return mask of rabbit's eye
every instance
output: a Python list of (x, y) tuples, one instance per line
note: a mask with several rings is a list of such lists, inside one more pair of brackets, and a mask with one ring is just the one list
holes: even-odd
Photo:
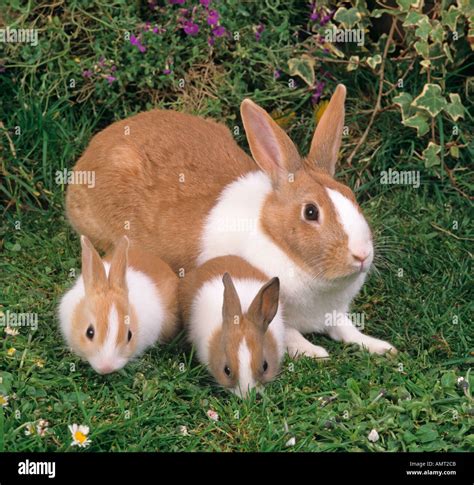
[(132, 333), (129, 329), (127, 337), (127, 340), (129, 343), (132, 338)]
[(266, 372), (268, 368), (268, 362), (265, 360), (263, 364), (263, 372)]
[(92, 340), (94, 336), (95, 332), (93, 327), (91, 324), (87, 329), (86, 333), (86, 337), (90, 340)]
[(306, 204), (304, 208), (304, 218), (309, 221), (317, 221), (319, 217), (319, 211), (316, 205), (312, 204)]
[(225, 366), (224, 369), (224, 373), (228, 376), (232, 375), (231, 374), (231, 371), (229, 367), (227, 366)]

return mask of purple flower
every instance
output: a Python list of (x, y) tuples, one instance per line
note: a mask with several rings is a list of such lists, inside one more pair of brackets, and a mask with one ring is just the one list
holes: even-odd
[(82, 73), (83, 77), (88, 78), (92, 77), (92, 73), (93, 74), (91, 70), (84, 70)]
[(101, 56), (98, 63), (99, 66), (102, 67), (105, 65), (105, 58), (102, 56)]
[(131, 44), (136, 46), (140, 52), (144, 53), (146, 51), (146, 47), (142, 45), (139, 39), (132, 34), (130, 38), (130, 42)]
[(208, 15), (207, 20), (208, 25), (215, 25), (218, 23), (219, 17), (219, 13), (215, 10), (210, 10)]
[(260, 23), (257, 27), (255, 33), (255, 37), (258, 43), (259, 40), (260, 42), (261, 36), (262, 34), (265, 29), (265, 28), (264, 24)]
[(273, 77), (274, 75), (274, 79), (279, 79), (281, 75), (281, 71), (277, 69), (275, 71), (274, 69)]
[(323, 81), (318, 81), (311, 97), (311, 100), (313, 104), (319, 103), (318, 102), (323, 92), (326, 83)]
[(172, 74), (171, 73), (172, 71), (168, 68), (165, 69), (161, 72), (166, 75)]
[(221, 26), (217, 26), (212, 30), (212, 34), (216, 37), (221, 37), (225, 35), (226, 34), (226, 30), (225, 28)]
[(200, 0), (200, 2), (199, 2), (203, 7), (208, 8), (211, 2), (211, 0)]
[(192, 21), (185, 21), (183, 25), (183, 28), (186, 34), (192, 36), (194, 36), (198, 34), (199, 30), (199, 25), (195, 23)]
[(117, 68), (114, 64), (112, 67), (111, 65), (111, 72), (115, 72)]
[(112, 84), (117, 78), (111, 75), (109, 75), (106, 77), (106, 81), (107, 80), (109, 84)]
[(208, 38), (208, 44), (209, 46), (213, 46), (215, 42), (215, 37), (211, 36), (209, 37)]

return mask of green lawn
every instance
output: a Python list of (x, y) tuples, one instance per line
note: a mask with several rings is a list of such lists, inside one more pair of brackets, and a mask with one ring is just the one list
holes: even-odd
[[(44, 33), (40, 54), (13, 46), (0, 77), (1, 165), (5, 176), (1, 191), (5, 209), (1, 225), (1, 275), (3, 312), (38, 314), (38, 330), (20, 328), (16, 337), (0, 331), (0, 395), (5, 402), (0, 408), (0, 451), (74, 451), (69, 424), (88, 425), (91, 451), (367, 451), (470, 450), (474, 445), (473, 361), (474, 355), (472, 316), (472, 207), (465, 194), (473, 187), (468, 168), (469, 118), (459, 120), (461, 157), (445, 160), (455, 180), (450, 180), (444, 167), (425, 168), (419, 156), (426, 144), (413, 129), (402, 126), (394, 105), (388, 99), (350, 167), (343, 163), (364, 131), (377, 94), (377, 76), (368, 69), (348, 72), (329, 62), (324, 66), (348, 87), (347, 114), (348, 135), (344, 137), (338, 177), (353, 186), (376, 236), (376, 265), (352, 309), (365, 315), (366, 333), (392, 342), (400, 352), (395, 358), (380, 357), (318, 336), (312, 339), (331, 353), (329, 361), (285, 359), (280, 377), (265, 388), (265, 395), (242, 400), (216, 386), (181, 337), (167, 347), (156, 347), (115, 375), (100, 376), (68, 351), (59, 334), (56, 308), (60, 297), (72, 283), (71, 270), (80, 271), (80, 245), (64, 216), (64, 188), (54, 183), (55, 171), (72, 166), (94, 133), (114, 120), (154, 106), (184, 110), (220, 119), (232, 127), (240, 122), (237, 105), (248, 95), (268, 109), (289, 109), (297, 112), (286, 129), (305, 152), (313, 129), (313, 113), (305, 87), (288, 90), (286, 82), (276, 80), (266, 64), (283, 67), (291, 54), (289, 30), (268, 27), (260, 42), (244, 40), (238, 49), (224, 45), (208, 56), (196, 37), (191, 51), (185, 44), (175, 44), (175, 70), (183, 69), (190, 80), (185, 91), (176, 90), (175, 80), (147, 72), (152, 57), (140, 64), (139, 51), (130, 52), (113, 41), (115, 34), (146, 18), (142, 7), (124, 7), (120, 1), (97, 3), (92, 12), (83, 10), (83, 2), (72, 1), (51, 13), (51, 7), (24, 5), (18, 16), (20, 24), (44, 15), (33, 23)], [(229, 19), (229, 30), (249, 28), (249, 15), (264, 15), (266, 25), (297, 25), (307, 6), (258, 11), (257, 3), (247, 2), (233, 14), (232, 1), (225, 1), (220, 12)], [(80, 73), (102, 55), (116, 60), (119, 80), (111, 85), (82, 78)], [(420, 170), (421, 187), (379, 184), (381, 169)], [(445, 83), (462, 93), (468, 62), (446, 73)], [(433, 127), (445, 143), (453, 141), (452, 124), (445, 120)], [(24, 433), (30, 424), (42, 419), (50, 423), (45, 436)], [(424, 85), (416, 68), (404, 80), (414, 94)], [(387, 64), (386, 76), (393, 84), (407, 63)], [(376, 443), (367, 438), (373, 428), (380, 434)], [(323, 97), (328, 98), (337, 81), (330, 81)], [(208, 418), (209, 409), (218, 412), (218, 422)], [(71, 76), (78, 80), (75, 90), (67, 86)], [(47, 13), (60, 20), (47, 24)], [(245, 147), (242, 132), (237, 139)], [(203, 61), (210, 69), (202, 73)], [(295, 446), (286, 445), (294, 436)]]

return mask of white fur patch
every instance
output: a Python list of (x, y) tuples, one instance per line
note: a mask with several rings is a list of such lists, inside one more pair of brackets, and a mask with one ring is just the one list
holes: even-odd
[[(195, 346), (199, 360), (206, 365), (209, 364), (209, 346), (210, 340), (214, 332), (222, 326), (222, 311), (224, 287), (221, 276), (208, 281), (200, 288), (193, 301), (188, 324), (189, 332), (189, 339)], [(238, 295), (240, 299), (242, 311), (245, 313), (264, 283), (260, 280), (235, 278), (233, 281)], [(277, 344), (277, 349), (280, 359), (284, 354), (284, 334), (283, 311), (280, 306), (277, 312), (267, 331), (271, 333)]]
[(237, 388), (234, 389), (234, 392), (238, 395), (242, 397), (246, 395), (248, 391), (254, 388), (257, 384), (254, 378), (251, 365), (252, 357), (247, 343), (245, 337), (241, 342), (238, 352), (239, 370), (239, 380)]
[(335, 208), (338, 215), (338, 219), (348, 237), (348, 245), (349, 251), (353, 254), (372, 254), (372, 249), (371, 234), (370, 229), (365, 219), (357, 209), (353, 202), (336, 190), (325, 188)]
[[(216, 204), (209, 213), (202, 235), (200, 253), (198, 260), (198, 265), (215, 257), (233, 254), (241, 257), (270, 277), (279, 276), (281, 286), (281, 299), (285, 306), (285, 317), (287, 324), (304, 332), (326, 332), (325, 315), (334, 311), (344, 313), (348, 311), (350, 302), (360, 289), (366, 277), (366, 273), (361, 272), (348, 279), (332, 282), (317, 279), (300, 268), (289, 255), (270, 239), (263, 230), (260, 221), (262, 207), (272, 188), (270, 179), (263, 172), (257, 171), (247, 174), (225, 187)], [(357, 212), (357, 218), (363, 217)]]

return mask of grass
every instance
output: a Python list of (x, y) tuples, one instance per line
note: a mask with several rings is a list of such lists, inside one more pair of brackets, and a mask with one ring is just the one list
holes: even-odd
[[(284, 65), (289, 54), (284, 28), (258, 45), (243, 45), (241, 49), (256, 49), (250, 73), (233, 61), (234, 51), (224, 49), (217, 59), (206, 59), (202, 51), (183, 60), (191, 80), (206, 62), (211, 68), (204, 81), (198, 77), (184, 93), (175, 93), (161, 77), (152, 88), (132, 70), (137, 68), (130, 58), (130, 85), (110, 88), (78, 82), (78, 92), (67, 92), (65, 79), (78, 72), (74, 55), (91, 62), (102, 52), (90, 52), (95, 34), (99, 51), (109, 48), (120, 58), (120, 48), (111, 41), (112, 31), (138, 19), (132, 7), (117, 17), (117, 1), (95, 7), (95, 20), (73, 0), (74, 18), (67, 10), (53, 12), (69, 30), (73, 18), (77, 35), (70, 52), (59, 47), (32, 64), (20, 51), (10, 55), (11, 73), (1, 78), (3, 119), (17, 155), (13, 154), (7, 136), (2, 136), (5, 210), (0, 229), (3, 240), (1, 262), (3, 311), (38, 313), (38, 331), (22, 328), (18, 336), (0, 334), (0, 395), (9, 395), (8, 405), (0, 408), (0, 451), (64, 451), (73, 449), (68, 425), (76, 423), (90, 426), (91, 451), (443, 451), (469, 450), (474, 446), (473, 375), (472, 287), (470, 205), (457, 188), (467, 192), (473, 183), (467, 170), (469, 155), (462, 150), (460, 162), (448, 161), (456, 176), (456, 189), (445, 173), (426, 170), (418, 156), (425, 144), (400, 124), (400, 114), (390, 109), (380, 113), (352, 168), (342, 164), (337, 176), (355, 189), (377, 237), (377, 267), (354, 303), (352, 310), (365, 313), (367, 333), (391, 342), (400, 350), (395, 359), (378, 356), (318, 336), (312, 339), (329, 350), (332, 359), (324, 362), (285, 359), (280, 377), (266, 388), (265, 394), (243, 401), (217, 387), (186, 345), (183, 335), (170, 345), (153, 349), (118, 373), (101, 377), (67, 350), (59, 334), (56, 310), (59, 299), (80, 269), (79, 242), (63, 215), (63, 188), (54, 183), (54, 172), (73, 165), (93, 134), (113, 120), (156, 105), (196, 112), (221, 119), (231, 126), (239, 123), (238, 102), (248, 94), (269, 109), (301, 106), (287, 130), (303, 149), (308, 146), (313, 123), (306, 90), (289, 91), (262, 67), (268, 57)], [(348, 84), (348, 136), (343, 140), (342, 162), (363, 132), (376, 95), (376, 76), (367, 69), (354, 72), (332, 71), (339, 81)], [(379, 172), (388, 168), (421, 171), (421, 187), (380, 185)], [(47, 436), (25, 435), (26, 426), (41, 419), (49, 421)], [(464, 83), (468, 64), (451, 71), (446, 80), (454, 86)], [(41, 26), (59, 46), (64, 35), (61, 25)], [(405, 79), (415, 93), (422, 83), (416, 70)], [(462, 143), (468, 143), (469, 120), (459, 122)], [(281, 25), (281, 11), (265, 12), (274, 25)], [(284, 17), (291, 23), (302, 13), (290, 6)], [(35, 17), (29, 4), (21, 13), (23, 21)], [(452, 141), (451, 124), (445, 120), (445, 143)], [(381, 438), (374, 444), (367, 439), (372, 428), (377, 430)], [(244, 10), (258, 7), (248, 5), (231, 21), (243, 23)], [(393, 83), (399, 72), (389, 64), (387, 74)], [(206, 415), (211, 408), (219, 414), (217, 423)], [(21, 135), (15, 137), (14, 126), (21, 126)], [(183, 435), (179, 427), (186, 426), (188, 435)], [(285, 445), (294, 436), (295, 446)]]

